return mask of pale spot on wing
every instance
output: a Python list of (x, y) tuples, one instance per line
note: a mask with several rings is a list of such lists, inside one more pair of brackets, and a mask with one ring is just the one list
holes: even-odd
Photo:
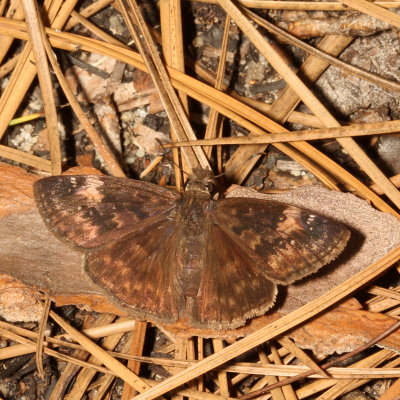
[(84, 197), (90, 201), (95, 202), (101, 202), (104, 196), (94, 187), (90, 187), (88, 188), (79, 190), (77, 193), (77, 195)]
[(228, 305), (234, 307), (237, 303), (235, 298), (233, 297), (229, 297), (228, 300)]
[(96, 177), (92, 177), (90, 176), (86, 178), (84, 183), (82, 184), (80, 189), (75, 193), (78, 195), (84, 197), (89, 200), (95, 202), (100, 202), (105, 197), (98, 190), (98, 188), (104, 185), (104, 182), (103, 182)]
[(313, 224), (313, 223), (315, 219), (316, 215), (312, 214), (310, 214), (307, 219), (306, 224), (310, 225)]
[(278, 232), (284, 232), (284, 233), (289, 235), (289, 234), (304, 230), (302, 226), (298, 222), (301, 221), (301, 209), (296, 209), (288, 208), (283, 211), (283, 213), (286, 218), (281, 222), (277, 224), (277, 228), (276, 228)]
[(112, 262), (112, 259), (110, 255), (104, 255), (103, 258), (104, 263), (109, 264)]
[(251, 286), (253, 287), (257, 287), (259, 285), (259, 281), (257, 279), (253, 279), (251, 282)]

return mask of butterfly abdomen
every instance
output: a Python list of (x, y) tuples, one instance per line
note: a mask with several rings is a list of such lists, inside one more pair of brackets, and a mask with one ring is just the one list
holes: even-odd
[(177, 236), (177, 250), (176, 255), (180, 273), (179, 275), (181, 287), (184, 294), (187, 297), (195, 298), (198, 293), (201, 275), (203, 271), (206, 258), (206, 242), (207, 226), (206, 208), (209, 203), (209, 200), (192, 197), (187, 197), (182, 200), (181, 206), (180, 219), (177, 223), (179, 233)]

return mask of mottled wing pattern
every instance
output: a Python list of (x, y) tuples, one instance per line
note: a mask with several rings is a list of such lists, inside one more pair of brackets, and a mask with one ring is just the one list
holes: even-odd
[(144, 220), (166, 216), (173, 209), (180, 198), (179, 194), (156, 185), (140, 181), (97, 175), (77, 175), (75, 176), (55, 176), (42, 179), (34, 183), (34, 194), (40, 212), (44, 220), (51, 230), (61, 238), (68, 240), (81, 247), (88, 248), (93, 248), (118, 239), (141, 228)]
[(201, 277), (199, 291), (194, 303), (192, 317), (192, 322), (194, 326), (216, 329), (231, 329), (244, 324), (246, 319), (262, 314), (273, 305), (277, 291), (276, 285), (264, 274), (264, 266), (248, 256), (246, 249), (241, 246), (220, 226), (213, 224), (208, 227), (207, 251), (203, 273)]
[(348, 229), (343, 225), (328, 218), (306, 210), (276, 202), (253, 199), (229, 198), (215, 203), (213, 215), (218, 224), (222, 226), (236, 243), (244, 249), (247, 257), (254, 263), (263, 265), (263, 270), (267, 277), (280, 284), (288, 284), (310, 274), (331, 261), (342, 251), (346, 244), (350, 235)]
[(138, 318), (155, 317), (158, 322), (171, 323), (178, 321), (179, 312), (184, 307), (184, 299), (178, 280), (179, 274), (174, 245), (175, 221), (171, 220), (163, 220), (147, 227), (143, 230), (127, 236), (123, 240), (110, 243), (94, 251), (87, 251), (85, 269), (93, 281), (109, 292), (118, 303), (129, 307), (132, 313)]

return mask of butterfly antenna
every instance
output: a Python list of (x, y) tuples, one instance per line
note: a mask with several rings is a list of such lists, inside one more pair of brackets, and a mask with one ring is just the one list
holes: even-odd
[[(171, 160), (173, 164), (173, 165), (177, 167), (181, 173), (181, 174), (186, 176), (187, 178), (191, 175), (185, 171), (184, 170), (180, 164), (178, 163), (173, 159)], [(159, 140), (161, 139), (156, 138), (156, 140), (158, 143), (161, 149), (164, 151), (162, 155), (160, 156), (164, 157), (169, 152), (167, 148), (165, 148), (164, 144)]]

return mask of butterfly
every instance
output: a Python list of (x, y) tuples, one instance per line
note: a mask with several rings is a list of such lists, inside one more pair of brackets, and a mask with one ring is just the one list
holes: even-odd
[(263, 314), (274, 305), (278, 284), (287, 285), (314, 272), (334, 259), (346, 246), (350, 233), (344, 225), (326, 217), (300, 208), (272, 201), (249, 198), (224, 198), (212, 201), (209, 189), (210, 172), (200, 170), (189, 182), (183, 194), (147, 182), (99, 175), (52, 176), (35, 182), (34, 187), (35, 200), (44, 222), (57, 236), (85, 252), (85, 270), (93, 281), (107, 292), (120, 306), (128, 309), (133, 316), (163, 324), (171, 324), (184, 320), (194, 327), (204, 329), (231, 329), (245, 324), (247, 319)]

